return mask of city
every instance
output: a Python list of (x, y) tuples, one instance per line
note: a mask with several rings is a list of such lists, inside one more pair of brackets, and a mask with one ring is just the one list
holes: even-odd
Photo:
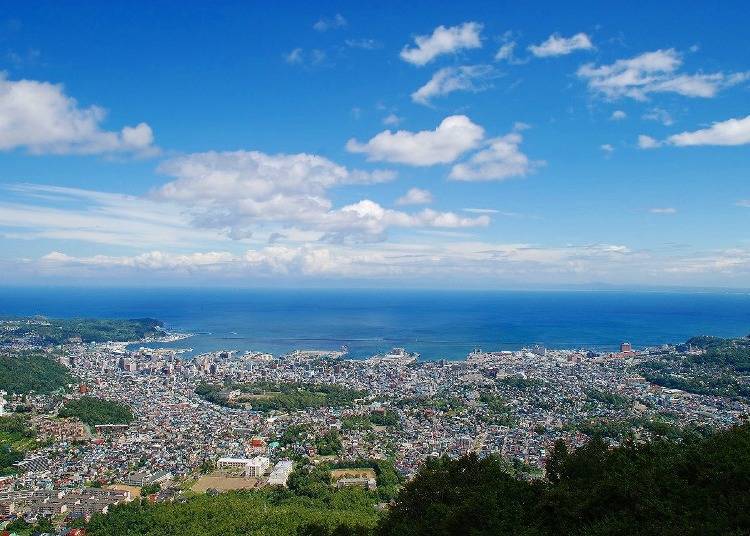
[[(673, 360), (680, 352), (699, 357), (705, 350), (667, 345), (639, 350), (624, 342), (617, 353), (534, 348), (517, 351), (472, 351), (464, 361), (420, 361), (402, 348), (364, 360), (347, 359), (346, 353), (303, 349), (280, 357), (258, 352), (237, 353), (220, 351), (185, 359), (179, 351), (143, 347), (127, 351), (127, 342), (85, 343), (75, 336), (56, 346), (40, 345), (34, 335), (6, 341), (4, 353), (44, 352), (68, 369), (76, 382), (51, 394), (3, 394), (1, 412), (23, 411), (40, 444), (16, 464), (16, 473), (1, 478), (0, 514), (10, 520), (20, 518), (31, 524), (46, 516), (61, 524), (107, 511), (111, 505), (134, 500), (146, 490), (151, 501), (174, 501), (184, 495), (285, 485), (291, 473), (303, 464), (388, 460), (405, 481), (413, 478), (428, 457), (498, 454), (526, 479), (542, 478), (551, 447), (558, 439), (576, 449), (598, 434), (614, 447), (626, 440), (647, 441), (675, 430), (724, 428), (740, 422), (750, 413), (749, 398), (693, 393), (648, 382), (644, 377), (642, 364)], [(87, 425), (75, 417), (57, 416), (72, 400), (93, 398), (116, 402), (132, 410), (132, 421)], [(364, 468), (362, 473), (340, 470), (332, 485), (377, 489), (375, 474)], [(291, 393), (309, 393), (311, 402), (290, 411), (272, 409), (268, 400), (286, 389)], [(317, 398), (316, 386), (339, 396), (331, 402)], [(149, 340), (176, 340), (187, 335), (165, 333)], [(0, 326), (17, 326), (19, 322), (5, 321)], [(320, 441), (333, 438), (333, 449)], [(262, 386), (252, 392), (244, 386)]]

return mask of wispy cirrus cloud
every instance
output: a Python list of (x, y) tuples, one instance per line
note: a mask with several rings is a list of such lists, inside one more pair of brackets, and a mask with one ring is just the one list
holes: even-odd
[(326, 32), (326, 31), (344, 28), (348, 25), (348, 21), (342, 15), (338, 13), (332, 17), (322, 17), (312, 25), (314, 29), (319, 32)]
[(577, 73), (580, 78), (586, 81), (591, 91), (611, 99), (626, 97), (645, 101), (651, 93), (673, 93), (688, 97), (712, 98), (722, 89), (733, 86), (749, 79), (750, 73), (742, 72), (726, 74), (722, 72), (710, 73), (685, 74), (678, 72), (683, 63), (682, 56), (674, 49), (661, 49), (651, 52), (647, 52), (631, 58), (618, 60), (611, 64), (598, 66), (592, 63), (585, 64), (578, 69)]
[(492, 87), (491, 80), (501, 75), (490, 65), (466, 65), (454, 67), (446, 67), (437, 71), (427, 83), (411, 94), (412, 101), (420, 104), (429, 105), (431, 100), (436, 97), (444, 96), (457, 91), (476, 92), (484, 91)]

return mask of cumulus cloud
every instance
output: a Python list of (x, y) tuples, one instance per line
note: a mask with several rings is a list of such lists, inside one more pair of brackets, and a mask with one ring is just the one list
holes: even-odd
[(230, 278), (246, 282), (248, 277), (266, 277), (274, 281), (284, 278), (337, 279), (380, 279), (401, 282), (467, 281), (489, 283), (502, 281), (590, 283), (594, 281), (620, 283), (649, 281), (662, 284), (678, 282), (704, 284), (718, 273), (724, 282), (732, 278), (742, 285), (750, 274), (750, 251), (740, 248), (700, 251), (650, 249), (646, 251), (634, 250), (623, 244), (600, 243), (546, 246), (524, 243), (500, 243), (460, 239), (463, 235), (452, 232), (450, 242), (371, 242), (354, 244), (310, 243), (298, 245), (276, 243), (250, 246), (247, 250), (232, 252), (219, 249), (171, 251), (156, 249), (130, 255), (107, 255), (77, 256), (68, 252), (54, 251), (40, 258), (13, 264), (6, 263), (5, 268), (25, 269), (36, 282), (45, 277), (58, 281), (66, 277), (85, 277), (87, 281), (117, 277), (124, 281), (133, 278), (169, 281), (199, 281), (202, 273), (213, 283)]
[(713, 123), (711, 127), (690, 132), (684, 132), (670, 136), (667, 140), (670, 144), (678, 146), (715, 145), (723, 145), (727, 146), (738, 145), (742, 145), (750, 143), (750, 115), (743, 118), (735, 118), (724, 121)]
[(614, 121), (626, 119), (627, 115), (625, 111), (620, 110), (616, 110), (614, 111), (613, 111), (610, 117), (611, 120), (616, 120)]
[(589, 50), (594, 48), (592, 43), (587, 34), (580, 32), (568, 38), (563, 37), (558, 34), (553, 34), (546, 40), (538, 45), (532, 45), (528, 47), (529, 51), (536, 57), (550, 57), (566, 55), (578, 50)]
[(382, 121), (384, 125), (392, 126), (396, 126), (401, 123), (403, 119), (394, 113), (391, 113), (385, 117)]
[(346, 147), (349, 152), (367, 154), (368, 160), (393, 162), (415, 166), (427, 166), (450, 163), (466, 152), (478, 146), (484, 136), (484, 128), (472, 122), (466, 115), (453, 115), (445, 118), (435, 129), (416, 132), (401, 130), (394, 132), (387, 130), (378, 134), (365, 143), (361, 143), (354, 139), (348, 140)]
[(404, 205), (427, 204), (432, 203), (433, 199), (431, 192), (425, 189), (411, 188), (402, 196), (396, 200), (396, 205)]
[(195, 224), (202, 227), (226, 229), (233, 238), (249, 237), (260, 226), (268, 224), (293, 225), (322, 232), (329, 240), (340, 240), (354, 236), (381, 237), (389, 227), (464, 227), (483, 226), (489, 223), (488, 218), (460, 218), (452, 213), (440, 213), (426, 210), (413, 214), (386, 209), (374, 201), (366, 199), (335, 209), (327, 194), (327, 190), (338, 185), (375, 183), (393, 179), (394, 173), (384, 170), (368, 172), (348, 169), (320, 156), (307, 154), (271, 155), (255, 151), (199, 153), (173, 159), (164, 163), (159, 170), (176, 178), (155, 191), (152, 196), (188, 207)]
[(347, 20), (340, 14), (336, 14), (335, 16), (331, 17), (322, 17), (312, 26), (316, 31), (323, 32), (334, 29), (338, 29), (346, 27), (348, 24)]
[(723, 146), (733, 146), (750, 144), (750, 115), (743, 118), (736, 118), (714, 123), (710, 127), (693, 131), (687, 131), (669, 136), (665, 140), (660, 141), (646, 135), (640, 135), (638, 139), (639, 147), (649, 149), (665, 145), (680, 146), (700, 146), (704, 145)]
[(544, 163), (531, 161), (520, 149), (523, 138), (519, 132), (515, 131), (503, 136), (489, 140), (485, 148), (472, 155), (467, 161), (454, 165), (449, 175), (451, 179), (463, 181), (498, 181), (519, 176), (526, 176)]
[(689, 97), (700, 97), (707, 98), (714, 97), (721, 89), (735, 85), (748, 79), (748, 72), (725, 74), (721, 72), (706, 74), (682, 74), (677, 71), (682, 65), (682, 56), (674, 49), (662, 49), (644, 53), (629, 59), (620, 59), (611, 64), (598, 66), (591, 63), (581, 66), (577, 72), (578, 76), (586, 81), (590, 90), (611, 99), (629, 97), (638, 100), (646, 100), (649, 94), (670, 92)]
[(466, 49), (481, 48), (481, 35), (482, 25), (475, 22), (467, 22), (453, 27), (438, 26), (431, 35), (421, 35), (414, 38), (416, 46), (412, 47), (406, 46), (402, 49), (400, 56), (403, 60), (414, 65), (422, 66), (432, 61), (438, 56)]
[(431, 99), (438, 96), (443, 96), (456, 91), (464, 91), (477, 92), (485, 90), (491, 87), (489, 80), (498, 76), (493, 67), (489, 65), (468, 65), (455, 67), (446, 67), (437, 71), (427, 83), (411, 94), (412, 101), (422, 104), (429, 105)]
[(646, 135), (638, 135), (638, 147), (642, 149), (651, 149), (659, 147), (661, 144), (661, 142), (650, 136)]
[(75, 99), (66, 95), (62, 85), (30, 80), (8, 80), (4, 73), (0, 73), (0, 150), (26, 149), (33, 154), (83, 154), (126, 153), (147, 155), (156, 153), (152, 129), (147, 123), (140, 123), (134, 127), (126, 126), (120, 132), (103, 130), (101, 126), (106, 116), (106, 111), (99, 106), (81, 107)]
[(614, 147), (610, 144), (602, 144), (601, 146), (600, 144), (600, 149), (606, 153), (606, 154), (610, 154), (614, 152)]

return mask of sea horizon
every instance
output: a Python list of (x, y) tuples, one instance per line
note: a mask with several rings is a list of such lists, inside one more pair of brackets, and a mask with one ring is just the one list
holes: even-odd
[(152, 317), (162, 321), (170, 331), (191, 333), (190, 338), (168, 343), (150, 343), (146, 346), (182, 349), (185, 356), (222, 350), (267, 352), (282, 355), (298, 349), (337, 350), (347, 345), (350, 358), (363, 359), (399, 346), (420, 354), (420, 360), (463, 360), (475, 347), (490, 351), (513, 350), (538, 345), (558, 349), (616, 350), (625, 340), (638, 347), (680, 343), (695, 335), (736, 337), (750, 334), (750, 294), (739, 290), (617, 290), (611, 289), (517, 290), (351, 289), (123, 288), (111, 287), (89, 288), (67, 287), (0, 287), (0, 316), (25, 316), (117, 318)]

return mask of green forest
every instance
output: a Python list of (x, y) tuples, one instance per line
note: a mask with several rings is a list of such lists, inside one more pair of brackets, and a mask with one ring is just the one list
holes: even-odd
[(96, 515), (89, 525), (90, 536), (206, 534), (223, 535), (267, 534), (296, 536), (315, 535), (423, 536), (523, 534), (528, 535), (665, 535), (750, 534), (750, 424), (746, 424), (705, 436), (689, 435), (675, 440), (659, 439), (645, 444), (630, 443), (611, 449), (602, 440), (594, 439), (572, 453), (560, 441), (550, 454), (546, 479), (530, 480), (514, 472), (510, 463), (493, 456), (481, 459), (472, 454), (456, 460), (430, 458), (415, 478), (400, 489), (391, 508), (380, 512), (374, 505), (383, 498), (376, 493), (352, 489), (337, 491), (330, 486), (327, 466), (293, 473), (287, 490), (266, 490), (258, 492), (231, 492), (214, 497), (200, 496), (183, 503), (159, 504), (134, 503), (113, 508), (108, 516)]
[[(649, 382), (668, 388), (678, 389), (697, 394), (750, 399), (750, 382), (748, 378), (750, 371), (750, 338), (733, 338), (729, 339), (707, 336), (694, 337), (677, 347), (678, 353), (664, 356), (660, 359), (646, 361), (640, 365), (640, 371)], [(702, 353), (686, 353), (690, 350), (702, 350)]]
[(74, 337), (80, 337), (83, 342), (132, 341), (165, 334), (160, 321), (148, 318), (138, 319), (87, 319), (81, 318), (59, 319), (35, 318), (33, 319), (23, 319), (16, 322), (5, 321), (4, 329), (0, 334), (0, 344), (11, 342), (15, 339), (30, 339), (41, 345), (50, 345), (63, 343)]
[[(328, 407), (343, 407), (350, 406), (354, 400), (365, 396), (366, 392), (349, 389), (338, 385), (326, 384), (291, 383), (290, 384), (259, 382), (250, 384), (233, 384), (217, 385), (201, 384), (196, 389), (196, 394), (211, 402), (230, 407), (242, 407), (246, 402), (252, 410), (261, 412), (276, 411), (293, 411), (311, 408)], [(237, 400), (230, 401), (228, 397), (229, 393), (235, 390), (240, 391), (241, 395)]]
[(133, 419), (133, 415), (129, 407), (120, 403), (89, 396), (85, 396), (78, 399), (66, 401), (58, 413), (58, 417), (75, 417), (87, 424), (93, 426), (104, 424), (129, 424)]
[(36, 445), (36, 433), (28, 427), (28, 423), (26, 417), (18, 415), (0, 417), (0, 476), (15, 473), (16, 471), (14, 464), (22, 460), (26, 451), (33, 449)]
[(69, 373), (67, 368), (45, 354), (29, 352), (9, 352), (0, 354), (0, 389), (10, 393), (23, 394), (33, 391), (40, 394), (48, 394), (76, 381)]

